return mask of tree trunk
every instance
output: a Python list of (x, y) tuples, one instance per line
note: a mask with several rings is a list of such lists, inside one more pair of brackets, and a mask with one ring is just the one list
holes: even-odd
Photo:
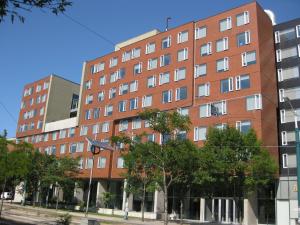
[(46, 203), (46, 208), (48, 208), (49, 194), (50, 188), (48, 186), (47, 190)]
[(26, 180), (24, 180), (24, 185), (23, 198), (22, 205), (25, 206), (26, 202)]
[(56, 188), (58, 188), (56, 198), (56, 210), (58, 210), (59, 194), (59, 187)]
[(141, 207), (142, 215), (142, 220), (144, 223), (144, 213), (145, 199), (146, 190), (146, 186), (147, 185), (143, 184), (143, 190), (142, 203)]
[(4, 184), (3, 185), (2, 192), (3, 198), (1, 199), (0, 214), (0, 219), (1, 217), (2, 211), (4, 199), (4, 194), (6, 186), (6, 181), (7, 181), (5, 176)]
[(182, 225), (183, 223), (183, 200), (181, 197), (180, 204), (180, 224)]
[(164, 187), (164, 225), (168, 225), (168, 190), (166, 178), (166, 174), (164, 170), (163, 173), (163, 179), (164, 185), (163, 183)]

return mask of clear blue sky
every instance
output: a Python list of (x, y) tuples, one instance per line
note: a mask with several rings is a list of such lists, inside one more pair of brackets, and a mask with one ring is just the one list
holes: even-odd
[[(29, 83), (48, 75), (54, 73), (76, 82), (80, 82), (82, 66), (83, 61), (92, 59), (113, 51), (113, 46), (98, 37), (62, 15), (58, 16), (35, 9), (32, 13), (22, 13), (27, 17), (24, 24), (17, 21), (12, 25), (8, 17), (5, 22), (0, 24), (0, 131), (7, 128), (9, 137), (15, 137), (16, 123), (4, 109), (2, 103), (17, 121), (23, 87), (27, 83)], [(164, 30), (166, 17), (171, 17), (170, 28), (187, 22), (207, 17), (251, 1), (248, 0), (187, 0), (183, 1), (175, 0), (153, 0), (149, 1), (143, 0), (75, 0), (72, 7), (68, 8), (66, 13), (81, 23), (91, 28), (115, 43), (120, 42), (155, 28)], [(258, 0), (264, 9), (271, 9), (275, 14), (278, 23), (300, 17), (300, 0)]]

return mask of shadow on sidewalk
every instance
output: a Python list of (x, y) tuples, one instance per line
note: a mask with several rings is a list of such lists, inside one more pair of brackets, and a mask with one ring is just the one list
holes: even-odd
[(33, 225), (28, 223), (17, 222), (15, 221), (2, 218), (0, 220), (0, 225)]

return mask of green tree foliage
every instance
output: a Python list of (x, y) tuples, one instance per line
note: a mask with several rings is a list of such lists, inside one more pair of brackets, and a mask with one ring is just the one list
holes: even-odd
[(48, 10), (56, 15), (65, 11), (67, 7), (72, 5), (72, 2), (68, 0), (1, 0), (0, 3), (0, 23), (3, 22), (5, 17), (10, 17), (12, 23), (14, 22), (15, 18), (18, 18), (21, 22), (25, 22), (25, 17), (20, 14), (19, 11), (22, 11), (31, 12), (31, 10), (35, 8), (44, 10)]

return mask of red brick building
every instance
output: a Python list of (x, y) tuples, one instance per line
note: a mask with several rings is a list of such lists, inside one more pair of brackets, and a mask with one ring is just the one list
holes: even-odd
[[(176, 110), (191, 117), (192, 125), (190, 132), (181, 134), (202, 146), (208, 127), (215, 127), (233, 126), (244, 132), (253, 127), (264, 146), (277, 146), (277, 122), (276, 115), (277, 103), (274, 47), (272, 22), (265, 12), (255, 1), (205, 19), (195, 21), (161, 32), (154, 30), (117, 45), (114, 52), (84, 63), (80, 91), (78, 85), (55, 76), (50, 76), (25, 86), (18, 126), (17, 137), (33, 143), (37, 148), (50, 154), (80, 156), (82, 172), (79, 177), (87, 178), (92, 164), (91, 157), (85, 138), (89, 137), (108, 142), (111, 136), (123, 132), (132, 137), (145, 131), (149, 133), (148, 138), (160, 142), (162, 138), (157, 134), (151, 134), (146, 122), (136, 117), (137, 113), (146, 108), (157, 108), (161, 110)], [(113, 151), (104, 150), (96, 157), (93, 177), (95, 184), (92, 191), (95, 195), (92, 200), (97, 202), (102, 191), (111, 191), (117, 193), (116, 208), (123, 209), (125, 197), (122, 190), (123, 183), (121, 174), (124, 170), (122, 157), (119, 150)], [(209, 204), (203, 199), (199, 199), (199, 209), (188, 202), (191, 211), (199, 211), (189, 217), (209, 222), (216, 213), (214, 220), (225, 222), (233, 222), (238, 220), (235, 206), (232, 199), (213, 199)], [(244, 202), (244, 224), (257, 224), (257, 207)], [(156, 218), (156, 214), (162, 209), (158, 191), (149, 198), (149, 218)], [(272, 155), (277, 158), (278, 147), (267, 147)], [(134, 209), (136, 201), (132, 195), (129, 208), (133, 211), (139, 211)], [(81, 190), (79, 195), (84, 196)]]

